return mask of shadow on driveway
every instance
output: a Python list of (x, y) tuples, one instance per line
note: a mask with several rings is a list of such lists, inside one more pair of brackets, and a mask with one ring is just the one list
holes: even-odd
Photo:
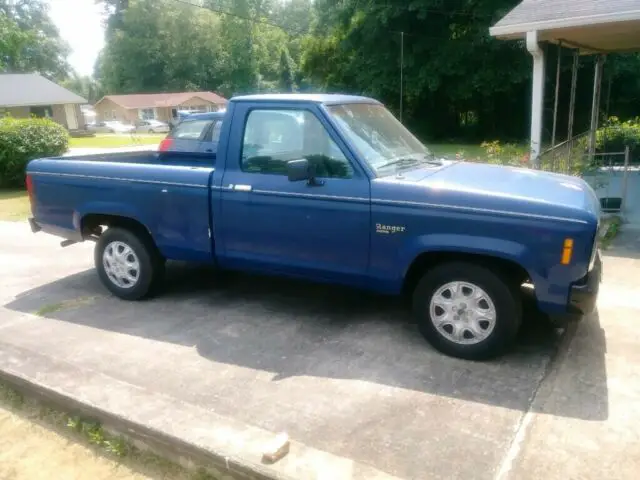
[[(6, 308), (29, 313), (48, 310), (44, 316), (91, 327), (186, 346), (194, 346), (201, 357), (215, 362), (274, 373), (271, 383), (299, 376), (360, 380), (419, 392), (527, 412), (557, 350), (562, 334), (538, 322), (536, 313), (530, 308), (517, 346), (512, 353), (495, 361), (479, 363), (449, 358), (432, 349), (419, 334), (407, 307), (399, 300), (341, 288), (280, 279), (236, 274), (220, 277), (208, 268), (169, 263), (165, 291), (155, 299), (143, 302), (122, 302), (106, 294), (92, 269), (36, 288), (20, 295)], [(605, 420), (609, 414), (605, 361), (606, 344), (597, 313), (584, 320), (580, 330), (589, 336), (590, 342), (580, 342), (581, 352), (572, 352), (572, 358), (580, 358), (580, 377), (586, 372), (594, 386), (591, 397), (577, 410), (567, 401), (544, 406), (547, 414), (591, 420)], [(84, 296), (96, 297), (94, 302), (66, 309), (50, 306)], [(569, 393), (573, 385), (563, 385)]]

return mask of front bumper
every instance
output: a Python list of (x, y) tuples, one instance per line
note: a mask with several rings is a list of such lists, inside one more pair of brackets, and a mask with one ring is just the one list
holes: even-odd
[(602, 278), (602, 263), (599, 249), (593, 267), (586, 276), (577, 283), (571, 286), (568, 309), (571, 316), (582, 316), (590, 314), (595, 310), (599, 288)]

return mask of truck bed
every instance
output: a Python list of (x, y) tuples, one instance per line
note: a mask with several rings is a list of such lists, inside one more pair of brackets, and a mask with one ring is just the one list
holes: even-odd
[(166, 155), (162, 152), (145, 151), (36, 159), (28, 164), (27, 172), (33, 187), (33, 213), (43, 231), (76, 241), (82, 241), (87, 216), (109, 216), (119, 216), (132, 219), (148, 228), (160, 250), (169, 258), (200, 261), (211, 260), (209, 184), (214, 170), (213, 163), (214, 157), (211, 153), (198, 157), (186, 155)]

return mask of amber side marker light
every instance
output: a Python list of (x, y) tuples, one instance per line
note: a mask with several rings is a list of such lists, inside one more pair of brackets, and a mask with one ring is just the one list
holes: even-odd
[(561, 263), (562, 265), (566, 265), (570, 264), (572, 256), (573, 246), (573, 239), (569, 238), (568, 238), (564, 240), (563, 250), (562, 252)]

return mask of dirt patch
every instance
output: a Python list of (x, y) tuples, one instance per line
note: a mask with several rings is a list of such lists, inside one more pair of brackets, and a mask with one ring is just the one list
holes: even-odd
[(202, 470), (191, 471), (151, 453), (137, 449), (123, 438), (110, 435), (98, 424), (75, 417), (54, 409), (34, 399), (25, 397), (12, 387), (0, 382), (0, 480), (48, 480), (52, 479), (135, 480), (217, 480), (214, 476)]
[(66, 309), (79, 307), (90, 304), (95, 300), (96, 296), (89, 296), (85, 297), (82, 297), (71, 299), (64, 301), (45, 305), (40, 308), (34, 314), (40, 316), (46, 316)]
[(0, 478), (7, 480), (48, 480), (52, 478), (106, 480), (145, 480), (153, 478), (136, 472), (124, 465), (98, 455), (89, 447), (73, 442), (67, 438), (38, 424), (24, 418), (0, 406)]

